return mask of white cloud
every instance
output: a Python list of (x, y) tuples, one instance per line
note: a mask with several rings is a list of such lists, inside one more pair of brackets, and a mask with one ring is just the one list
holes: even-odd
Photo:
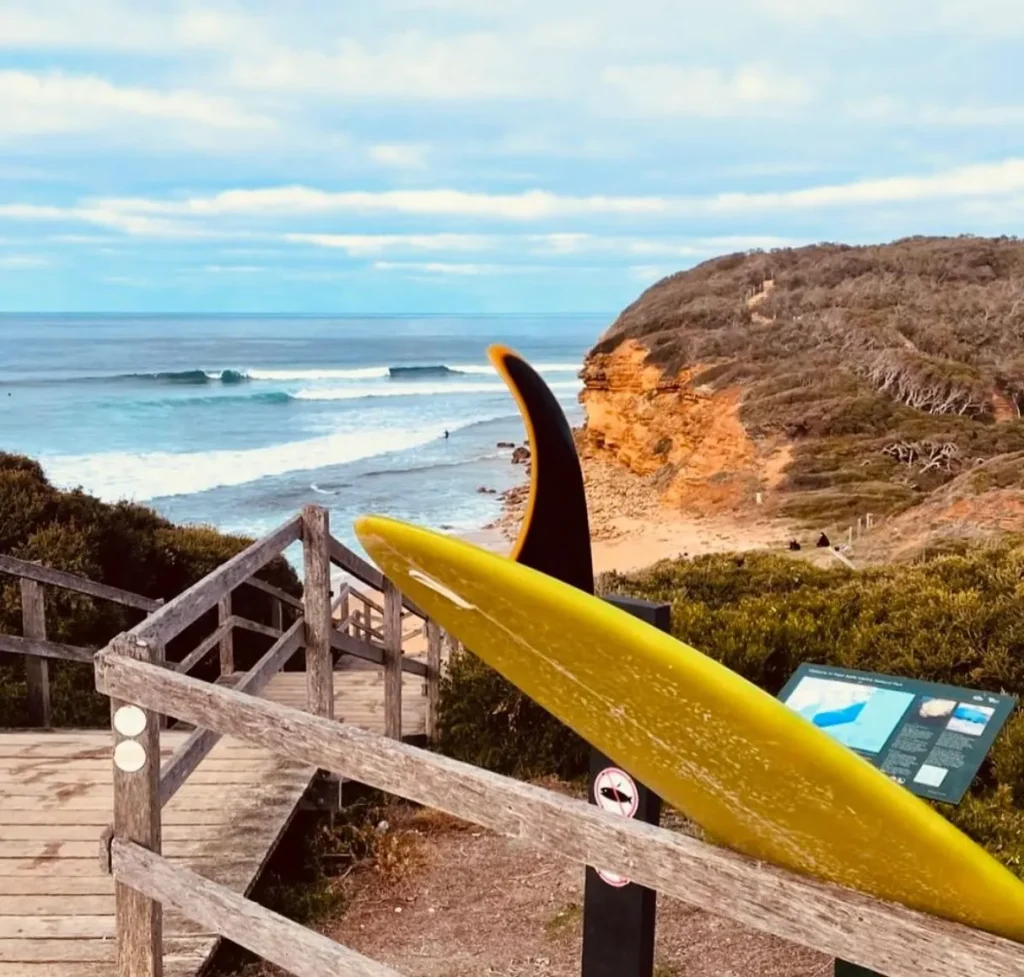
[(519, 56), (521, 49), (498, 34), (480, 32), (441, 37), (415, 32), (389, 36), (374, 47), (351, 37), (340, 38), (329, 50), (279, 47), (234, 60), (230, 75), (235, 84), (252, 88), (350, 98), (420, 100), (474, 100), (540, 94), (545, 90), (544, 72), (526, 71)]
[[(27, 203), (0, 203), (0, 220), (35, 223), (83, 223), (139, 239), (188, 240), (301, 245), (342, 251), (350, 256), (381, 257), (397, 252), (417, 254), (469, 253), (506, 248), (543, 257), (589, 253), (655, 259), (697, 257), (729, 251), (779, 247), (802, 242), (765, 233), (694, 236), (624, 233), (607, 227), (597, 232), (585, 222), (618, 219), (633, 230), (643, 222), (682, 218), (743, 220), (769, 215), (916, 205), (941, 201), (952, 204), (961, 218), (980, 213), (979, 207), (1024, 196), (1024, 157), (941, 170), (926, 174), (873, 179), (771, 192), (732, 192), (696, 197), (635, 196), (569, 196), (535, 189), (516, 194), (492, 194), (449, 189), (388, 191), (327, 191), (302, 186), (226, 191), (213, 195), (179, 199), (119, 198), (84, 201), (68, 206)], [(470, 218), (491, 224), (477, 233), (440, 231), (391, 233), (334, 233), (299, 229), (308, 218), (336, 215), (396, 215), (427, 219), (434, 227), (438, 218)], [(585, 229), (511, 234), (492, 225), (526, 225), (554, 221), (580, 221)]]
[(371, 256), (394, 250), (423, 251), (461, 251), (472, 252), (490, 246), (490, 238), (485, 235), (450, 233), (401, 234), (341, 234), (287, 233), (283, 237), (288, 242), (341, 250), (351, 256)]
[(496, 272), (505, 270), (503, 266), (471, 263), (421, 262), (398, 262), (378, 261), (373, 264), (373, 269), (381, 271), (409, 271), (432, 274), (473, 276), (484, 274), (492, 274)]
[(231, 99), (189, 91), (164, 92), (142, 87), (119, 87), (100, 77), (52, 72), (37, 74), (25, 71), (0, 71), (0, 104), (4, 105), (0, 119), (0, 135), (32, 135), (89, 131), (116, 127), (128, 120), (146, 119), (161, 123), (181, 123), (217, 129), (271, 129), (275, 123), (267, 117), (246, 112)]
[(160, 9), (156, 6), (101, 0), (5, 0), (0, 16), (0, 49), (61, 50), (164, 53), (172, 49), (235, 49), (254, 45), (273, 35), (259, 18), (237, 9), (222, 9), (176, 4)]
[(679, 269), (665, 266), (639, 265), (641, 266), (632, 266), (628, 269), (629, 277), (645, 285), (650, 285), (680, 270)]
[(233, 275), (237, 274), (246, 275), (263, 273), (267, 271), (266, 267), (262, 266), (248, 265), (231, 265), (209, 264), (202, 267), (203, 271), (210, 274), (226, 274)]
[(604, 83), (622, 99), (630, 112), (650, 116), (711, 117), (775, 114), (793, 107), (808, 104), (814, 95), (810, 86), (804, 79), (782, 74), (766, 65), (745, 65), (730, 74), (708, 67), (687, 67), (665, 64), (610, 66), (603, 71)]
[(957, 127), (972, 128), (1018, 126), (1024, 122), (1024, 104), (980, 105), (966, 104), (943, 106), (933, 104), (913, 105), (890, 96), (881, 95), (873, 97), (851, 101), (846, 104), (846, 111), (851, 117), (862, 121), (882, 124), (903, 125), (913, 124), (934, 127)]
[[(205, 218), (246, 217), (275, 217), (339, 213), (396, 214), (424, 217), (459, 217), (522, 222), (569, 218), (627, 217), (631, 219), (686, 216), (747, 215), (793, 209), (841, 208), (877, 204), (913, 203), (928, 200), (951, 200), (1001, 196), (1024, 188), (1024, 158), (1010, 158), (1000, 162), (969, 165), (923, 175), (882, 178), (775, 192), (729, 192), (700, 197), (567, 195), (536, 189), (509, 194), (440, 189), (368, 191), (329, 191), (301, 186), (289, 186), (225, 191), (211, 196), (169, 200), (146, 198), (110, 198), (91, 203), (89, 211), (126, 221), (146, 216)], [(300, 235), (299, 240), (344, 248), (363, 235)]]
[(428, 147), (417, 144), (378, 144), (369, 147), (368, 154), (374, 161), (386, 166), (403, 169), (418, 169), (425, 166)]
[(0, 269), (11, 270), (25, 270), (36, 269), (50, 266), (52, 263), (49, 259), (33, 255), (9, 254), (0, 254)]
[(627, 237), (578, 232), (555, 232), (544, 234), (469, 234), (454, 233), (349, 235), (290, 233), (283, 237), (291, 243), (338, 249), (353, 257), (373, 256), (391, 252), (476, 252), (505, 250), (542, 257), (553, 257), (590, 254), (678, 257), (682, 258), (734, 251), (794, 246), (803, 242), (789, 238), (761, 235), (737, 235), (687, 239)]

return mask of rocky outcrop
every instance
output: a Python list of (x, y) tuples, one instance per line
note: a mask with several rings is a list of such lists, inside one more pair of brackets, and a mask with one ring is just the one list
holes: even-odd
[(707, 512), (756, 505), (759, 491), (763, 498), (768, 487), (768, 453), (749, 436), (739, 416), (742, 391), (737, 386), (720, 389), (694, 384), (693, 379), (702, 369), (698, 366), (667, 376), (659, 366), (645, 365), (647, 349), (635, 340), (627, 340), (609, 353), (594, 353), (586, 359), (583, 372), (584, 389), (579, 396), (587, 414), (581, 446), (583, 453), (616, 461), (637, 475), (652, 476), (665, 504)]

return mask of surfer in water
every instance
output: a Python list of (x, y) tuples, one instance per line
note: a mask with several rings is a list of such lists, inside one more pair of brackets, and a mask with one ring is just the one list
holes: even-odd
[(444, 439), (448, 439), (449, 437), (449, 432), (450, 431), (446, 430), (444, 432)]

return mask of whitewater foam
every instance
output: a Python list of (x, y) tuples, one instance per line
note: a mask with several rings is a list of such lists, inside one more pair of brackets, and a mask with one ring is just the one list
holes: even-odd
[[(490, 364), (402, 364), (391, 366), (377, 366), (357, 368), (264, 369), (250, 369), (238, 372), (254, 381), (298, 382), (332, 380), (368, 380), (389, 378), (393, 370), (400, 373), (435, 370), (441, 373), (445, 371), (455, 376), (460, 374), (493, 376), (496, 372)], [(578, 373), (581, 367), (580, 363), (541, 363), (532, 365), (540, 374), (559, 373)], [(212, 378), (221, 375), (216, 371), (208, 371), (207, 375)]]
[(389, 374), (389, 366), (375, 367), (340, 369), (255, 369), (243, 371), (250, 380), (257, 381), (296, 382), (326, 380), (358, 380), (387, 378)]
[(192, 452), (109, 452), (87, 455), (61, 455), (40, 458), (48, 478), (59, 488), (79, 487), (109, 503), (124, 500), (143, 502), (158, 498), (195, 494), (217, 488), (237, 486), (267, 477), (347, 463), (409, 449), (443, 436), (445, 430), (452, 431), (498, 418), (480, 416), (455, 423), (449, 421), (405, 429), (387, 428), (329, 435), (259, 448)]
[[(408, 382), (374, 386), (330, 387), (324, 388), (304, 388), (288, 395), (296, 400), (317, 401), (334, 401), (377, 397), (458, 395), (489, 393), (507, 393), (507, 388), (502, 382), (488, 383), (436, 383)], [(561, 381), (547, 384), (554, 391), (579, 391), (583, 384), (577, 381)]]

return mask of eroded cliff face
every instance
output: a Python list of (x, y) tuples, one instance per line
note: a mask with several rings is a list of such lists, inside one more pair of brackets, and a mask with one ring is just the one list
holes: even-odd
[(638, 475), (653, 476), (666, 505), (707, 513), (754, 506), (758, 491), (763, 495), (773, 486), (773, 471), (780, 453), (777, 446), (757, 446), (747, 433), (739, 417), (741, 392), (737, 387), (718, 390), (694, 385), (692, 380), (702, 369), (699, 365), (672, 377), (662, 377), (660, 367), (643, 365), (647, 350), (636, 340), (627, 340), (608, 353), (592, 354), (583, 365), (584, 389), (580, 398), (587, 414), (582, 440), (582, 454), (614, 460)]

